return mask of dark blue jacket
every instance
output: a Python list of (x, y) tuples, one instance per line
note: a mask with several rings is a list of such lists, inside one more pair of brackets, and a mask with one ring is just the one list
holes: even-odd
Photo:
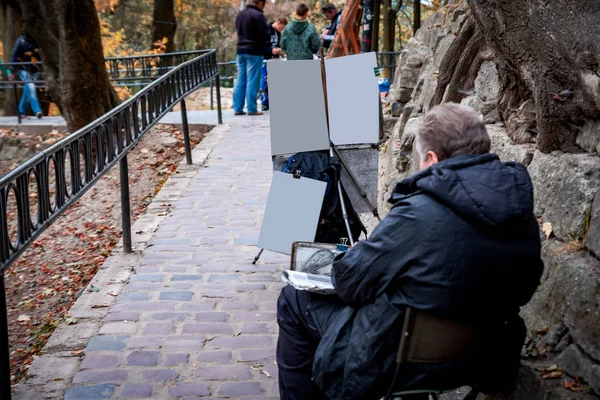
[(360, 242), (334, 262), (332, 276), (337, 293), (346, 305), (335, 305), (326, 298), (312, 302), (309, 311), (323, 335), (313, 363), (314, 380), (332, 400), (375, 399), (384, 394), (394, 367), (405, 305), (455, 320), (484, 322), (499, 327), (488, 332), (491, 343), (497, 343), (485, 357), (488, 362), (441, 366), (438, 372), (426, 365), (415, 364), (402, 371), (400, 387), (444, 386), (476, 383), (508, 384), (516, 372), (525, 336), (524, 324), (518, 314), (521, 306), (529, 301), (539, 283), (543, 268), (538, 224), (533, 213), (533, 188), (526, 168), (519, 163), (502, 163), (494, 153), (478, 156), (461, 156), (443, 161), (398, 183), (390, 199), (393, 208), (368, 239)]
[(270, 36), (268, 31), (266, 18), (261, 10), (253, 4), (249, 4), (238, 14), (235, 21), (237, 34), (237, 54), (246, 54), (260, 56), (264, 56), (264, 49), (269, 41)]
[(267, 60), (275, 58), (279, 58), (279, 55), (272, 55), (272, 48), (279, 48), (280, 46), (281, 33), (274, 28), (273, 27), (273, 23), (269, 23), (267, 27), (268, 27), (269, 37), (269, 43), (265, 46), (264, 51), (264, 56), (265, 60)]
[[(13, 49), (11, 58), (10, 63), (25, 62), (32, 62), (32, 57), (34, 57), (38, 62), (41, 61), (41, 56), (40, 56), (37, 43), (34, 41), (30, 41), (22, 34), (16, 41)], [(24, 69), (28, 71), (32, 74), (38, 72), (38, 68), (33, 65), (26, 66), (17, 66), (11, 67), (14, 74), (17, 70)]]

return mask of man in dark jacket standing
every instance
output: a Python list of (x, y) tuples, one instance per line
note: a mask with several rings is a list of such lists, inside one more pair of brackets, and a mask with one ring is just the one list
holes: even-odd
[(287, 285), (278, 300), (279, 340), (277, 350), (281, 399), (380, 399), (390, 384), (406, 306), (427, 311), (452, 320), (479, 323), (489, 326), (489, 352), (484, 355), (488, 362), (480, 360), (460, 365), (447, 363), (441, 367), (415, 364), (402, 371), (396, 389), (436, 388), (442, 375), (446, 385), (493, 384), (495, 389), (503, 389), (514, 380), (525, 338), (525, 326), (518, 313), (520, 308), (529, 301), (539, 283), (543, 268), (538, 224), (533, 213), (533, 192), (531, 180), (525, 167), (517, 163), (500, 161), (495, 154), (490, 154), (490, 140), (482, 120), (470, 107), (449, 103), (433, 108), (424, 119), (415, 140), (415, 148), (420, 160), (420, 172), (398, 183), (389, 200), (393, 208), (367, 240), (361, 241), (346, 253), (339, 255), (333, 263), (332, 278), (338, 296), (324, 296), (298, 291)]
[(244, 104), (247, 103), (247, 110), (249, 115), (263, 115), (257, 109), (257, 99), (259, 88), (262, 65), (264, 58), (264, 48), (269, 40), (269, 36), (266, 19), (263, 13), (265, 5), (265, 0), (251, 0), (249, 4), (236, 16), (237, 46), (237, 59), (238, 75), (233, 96), (233, 106), (235, 115), (244, 115)]
[(323, 15), (331, 22), (320, 37), (320, 38), (324, 40), (324, 48), (328, 49), (331, 45), (337, 31), (338, 26), (341, 20), (342, 12), (338, 12), (336, 6), (332, 3), (326, 3), (322, 8)]
[[(280, 57), (281, 50), (280, 45), (281, 34), (288, 22), (287, 18), (283, 17), (279, 17), (275, 22), (268, 24), (268, 29), (270, 37), (270, 40), (268, 44), (265, 48), (264, 57), (265, 60), (276, 59)], [(262, 111), (267, 111), (269, 108), (268, 87), (267, 72), (267, 66), (265, 62), (262, 67), (261, 81), (260, 84)]]

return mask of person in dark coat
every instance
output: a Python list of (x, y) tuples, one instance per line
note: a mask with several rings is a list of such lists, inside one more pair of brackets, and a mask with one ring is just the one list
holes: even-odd
[(393, 208), (367, 239), (358, 243), (348, 251), (337, 256), (333, 263), (331, 277), (338, 296), (324, 296), (284, 287), (278, 300), (277, 313), (279, 332), (277, 355), (281, 399), (380, 399), (386, 392), (392, 380), (405, 306), (427, 311), (451, 320), (483, 323), (489, 328), (489, 351), (478, 360), (460, 363), (432, 364), (411, 364), (402, 369), (395, 389), (440, 388), (477, 384), (487, 391), (502, 390), (511, 384), (516, 374), (525, 337), (525, 325), (519, 314), (520, 307), (528, 302), (539, 284), (543, 268), (538, 224), (533, 213), (533, 192), (531, 180), (525, 167), (516, 162), (501, 162), (496, 154), (490, 154), (490, 140), (483, 122), (471, 107), (448, 103), (433, 108), (424, 118), (415, 140), (421, 171), (397, 184), (389, 200)]
[(338, 26), (341, 20), (342, 12), (338, 12), (336, 6), (332, 3), (326, 3), (322, 8), (323, 15), (331, 22), (320, 36), (320, 38), (324, 40), (323, 47), (327, 49), (330, 47), (333, 40), (337, 31)]
[[(24, 32), (16, 41), (13, 49), (10, 61), (12, 63), (33, 63), (28, 65), (21, 65), (13, 66), (9, 79), (14, 81), (17, 77), (24, 82), (31, 82), (39, 78), (39, 70), (36, 63), (41, 61), (38, 46), (36, 42), (30, 34)], [(21, 118), (27, 118), (26, 114), (28, 106), (31, 107), (33, 113), (39, 120), (43, 115), (38, 98), (35, 83), (25, 83), (23, 89), (21, 99), (18, 107)]]
[(249, 115), (262, 115), (262, 112), (257, 110), (257, 102), (262, 66), (264, 58), (264, 48), (269, 40), (269, 33), (267, 27), (267, 22), (263, 12), (266, 3), (265, 0), (251, 0), (247, 6), (238, 14), (235, 21), (237, 34), (237, 60), (238, 75), (233, 95), (233, 107), (235, 115), (242, 115), (247, 114), (243, 111), (245, 103), (247, 103), (247, 110)]
[[(270, 36), (270, 40), (268, 44), (265, 48), (264, 55), (264, 60), (279, 59), (281, 50), (280, 45), (281, 34), (285, 27), (288, 23), (288, 19), (284, 17), (279, 17), (275, 22), (268, 24), (268, 29)], [(261, 95), (260, 96), (262, 107), (262, 111), (268, 111), (269, 107), (268, 88), (267, 68), (267, 64), (263, 62), (260, 86)]]

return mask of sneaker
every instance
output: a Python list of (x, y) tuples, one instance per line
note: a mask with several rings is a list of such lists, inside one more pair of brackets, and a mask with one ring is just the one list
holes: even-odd
[(246, 115), (246, 112), (242, 111), (238, 112), (234, 112), (234, 115), (238, 116), (241, 115)]
[(43, 115), (41, 111), (40, 111), (36, 113), (36, 117), (39, 119), (41, 119)]
[(20, 116), (21, 120), (28, 119), (28, 116), (26, 115), (22, 115)]
[(262, 109), (263, 113), (264, 112), (269, 110), (269, 106), (263, 106)]
[(263, 115), (263, 112), (258, 111), (256, 112), (252, 112), (248, 113), (248, 115), (255, 116)]

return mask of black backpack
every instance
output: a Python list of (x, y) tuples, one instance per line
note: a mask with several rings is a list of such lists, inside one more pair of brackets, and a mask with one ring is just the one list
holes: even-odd
[[(341, 172), (341, 165), (338, 157), (330, 157), (327, 151), (315, 151), (298, 153), (289, 158), (287, 163), (283, 169), (283, 172), (298, 174), (303, 177), (319, 180), (327, 182), (327, 187), (321, 211), (319, 223), (314, 242), (336, 244), (340, 243), (342, 238), (347, 238), (348, 235), (339, 198), (338, 183)], [(361, 232), (367, 233), (366, 229), (362, 223), (343, 187), (340, 184), (351, 232), (354, 242), (358, 241)]]

